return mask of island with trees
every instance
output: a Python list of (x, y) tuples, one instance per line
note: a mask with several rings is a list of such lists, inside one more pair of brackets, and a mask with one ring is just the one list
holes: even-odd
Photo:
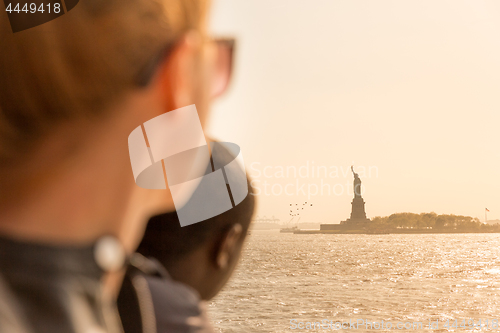
[(371, 219), (364, 223), (359, 223), (321, 224), (321, 230), (298, 230), (294, 233), (312, 233), (335, 234), (390, 234), (397, 233), (401, 234), (446, 233), (496, 233), (500, 232), (500, 224), (486, 224), (481, 222), (478, 218), (467, 216), (448, 214), (443, 214), (439, 215), (433, 212), (427, 213), (396, 213), (383, 217), (378, 216)]
[(371, 219), (371, 223), (365, 225), (365, 231), (384, 231), (392, 233), (407, 233), (419, 232), (432, 233), (477, 232), (500, 232), (500, 224), (491, 225), (480, 222), (478, 218), (474, 217), (450, 214), (445, 214), (439, 215), (433, 212), (417, 214), (415, 213), (396, 213), (389, 216), (383, 217), (378, 216)]

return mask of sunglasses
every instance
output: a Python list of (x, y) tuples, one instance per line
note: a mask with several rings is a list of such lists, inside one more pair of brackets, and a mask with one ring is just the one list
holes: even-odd
[[(213, 44), (215, 48), (215, 59), (213, 71), (212, 70), (210, 81), (211, 97), (214, 98), (223, 94), (229, 85), (233, 69), (233, 61), (235, 50), (235, 38), (213, 38), (208, 42)], [(160, 52), (143, 67), (135, 79), (135, 85), (142, 88), (146, 87), (150, 82), (161, 62), (167, 57), (168, 57), (174, 48), (175, 42), (164, 47)]]

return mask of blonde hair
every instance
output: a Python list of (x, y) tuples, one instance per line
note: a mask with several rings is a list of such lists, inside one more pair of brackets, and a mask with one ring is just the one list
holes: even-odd
[(53, 128), (62, 122), (78, 119), (92, 119), (103, 115), (106, 107), (134, 86), (134, 80), (140, 70), (167, 45), (174, 42), (183, 33), (190, 29), (203, 30), (209, 0), (81, 0), (76, 7), (61, 17), (24, 31), (13, 33), (6, 15), (0, 15), (0, 40), (2, 50), (0, 56), (0, 167), (31, 150)]

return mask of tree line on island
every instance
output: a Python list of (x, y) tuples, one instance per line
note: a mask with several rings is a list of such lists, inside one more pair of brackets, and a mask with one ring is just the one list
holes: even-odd
[(435, 212), (418, 214), (414, 213), (396, 213), (389, 216), (383, 217), (378, 216), (371, 219), (370, 229), (388, 230), (393, 229), (421, 229), (446, 230), (454, 230), (486, 232), (500, 232), (500, 224), (490, 225), (481, 223), (479, 219), (474, 217), (448, 214), (437, 215)]

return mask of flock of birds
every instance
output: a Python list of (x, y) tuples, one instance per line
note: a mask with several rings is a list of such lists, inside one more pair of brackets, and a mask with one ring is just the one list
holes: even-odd
[[(300, 207), (299, 204), (296, 203), (295, 206), (291, 203), (290, 202), (290, 207), (292, 207), (290, 210), (289, 215), (293, 217), (297, 216), (301, 216), (300, 215), (300, 211), (304, 210), (304, 206), (306, 206), (306, 208), (309, 204), (309, 207), (314, 205), (312, 203), (304, 202)], [(295, 208), (295, 212), (294, 209), (292, 209)], [(298, 210), (299, 212), (297, 212)]]

